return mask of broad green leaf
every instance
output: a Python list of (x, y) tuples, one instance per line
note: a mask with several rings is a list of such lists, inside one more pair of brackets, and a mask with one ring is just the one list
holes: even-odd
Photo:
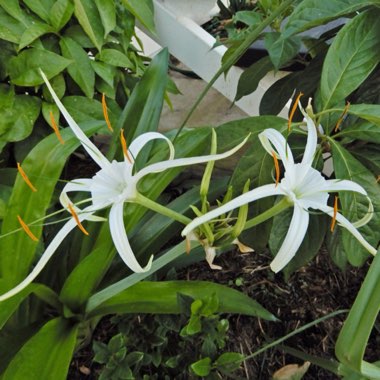
[(18, 0), (0, 0), (0, 6), (11, 16), (22, 23), (27, 27), (28, 23), (25, 16), (26, 16), (21, 9), (20, 5)]
[[(66, 92), (66, 86), (65, 79), (63, 74), (60, 74), (50, 79), (50, 83), (52, 86), (57, 95), (60, 99), (63, 97)], [(45, 100), (50, 102), (53, 103), (54, 101), (50, 93), (50, 92), (45, 84), (42, 85), (42, 90), (43, 96)]]
[(211, 363), (211, 359), (209, 357), (201, 359), (194, 363), (190, 366), (194, 373), (198, 376), (202, 377), (207, 376), (209, 375), (212, 368)]
[(238, 83), (237, 92), (235, 97), (235, 101), (237, 101), (243, 97), (252, 93), (256, 90), (258, 86), (260, 81), (269, 71), (273, 70), (273, 65), (269, 57), (264, 57), (252, 65), (248, 68), (244, 70), (239, 79)]
[(58, 55), (49, 51), (35, 48), (31, 48), (22, 52), (16, 57), (11, 59), (9, 69), (10, 78), (12, 83), (21, 86), (34, 86), (42, 84), (43, 80), (39, 72), (40, 68), (44, 72), (49, 79), (55, 76), (64, 70), (72, 61)]
[(262, 20), (261, 15), (255, 10), (251, 10), (253, 11), (239, 11), (234, 14), (233, 18), (233, 22), (242, 22), (249, 26), (252, 26), (260, 23)]
[(25, 30), (25, 26), (20, 22), (15, 19), (8, 14), (0, 6), (0, 38), (7, 41), (18, 44), (21, 38), (21, 37)]
[[(376, 104), (352, 104), (348, 109), (348, 113), (356, 116), (375, 124), (380, 127), (380, 105)], [(340, 111), (343, 112), (343, 109)]]
[(236, 352), (226, 352), (219, 356), (217, 360), (214, 363), (218, 370), (227, 375), (236, 370), (240, 368), (241, 363), (243, 362), (245, 357), (241, 354)]
[(70, 37), (74, 40), (84, 48), (89, 49), (95, 48), (95, 46), (80, 25), (76, 24), (69, 27), (65, 30), (64, 36)]
[(130, 69), (134, 68), (134, 65), (126, 55), (119, 51), (115, 49), (103, 49), (99, 55), (97, 57), (99, 60), (110, 65), (126, 68), (130, 68)]
[[(380, 304), (380, 256), (378, 251), (372, 263), (353, 305), (347, 318), (341, 330), (336, 343), (335, 350), (336, 355), (340, 362), (355, 370), (364, 374), (365, 363), (363, 359), (369, 338), (379, 312)], [(377, 369), (377, 378), (380, 378), (380, 369)]]
[(154, 12), (153, 7), (152, 0), (123, 0), (122, 2), (126, 7), (151, 33), (155, 33), (154, 18)]
[(2, 110), (2, 117), (0, 120), (0, 141), (11, 142), (19, 141), (29, 136), (32, 131), (34, 124), (40, 113), (41, 102), (38, 97), (27, 95), (16, 95), (12, 105)]
[[(35, 294), (39, 298), (43, 300), (50, 305), (60, 310), (60, 305), (57, 294), (45, 285), (41, 284), (31, 284), (28, 286), (19, 293), (13, 297), (7, 300), (0, 302), (0, 331), (6, 323), (13, 314), (18, 308), (22, 301), (27, 298), (31, 293)], [(8, 289), (6, 281), (0, 278), (0, 290), (1, 294), (5, 293)]]
[(60, 117), (60, 113), (58, 107), (54, 104), (56, 103), (48, 103), (43, 101), (42, 104), (42, 114), (46, 122), (47, 123), (52, 127), (53, 127), (50, 114), (51, 113), (53, 114), (54, 120), (59, 120)]
[(376, 143), (380, 144), (380, 125), (376, 125), (369, 122), (365, 122), (363, 123), (356, 123), (344, 128), (340, 133), (339, 131), (339, 137), (347, 137), (351, 139), (355, 139), (365, 141)]
[[(344, 148), (339, 143), (332, 139), (329, 139), (332, 147), (333, 163), (336, 178), (351, 180), (361, 185), (367, 191), (368, 195), (372, 201), (374, 208), (373, 216), (369, 223), (359, 229), (360, 232), (369, 243), (376, 247), (380, 238), (380, 232), (379, 228), (380, 222), (380, 187), (372, 173), (356, 159)], [(353, 192), (340, 192), (339, 197), (343, 215), (349, 220), (354, 222), (364, 216), (368, 210), (368, 200), (363, 196)], [(350, 263), (357, 266), (362, 264), (369, 254), (349, 232), (344, 229), (342, 231), (343, 245), (347, 254), (347, 257)]]
[(105, 315), (111, 313), (144, 313), (175, 314), (180, 313), (180, 308), (177, 301), (177, 293), (184, 294), (196, 299), (206, 298), (215, 294), (219, 300), (219, 307), (218, 312), (223, 313), (236, 313), (259, 317), (268, 320), (274, 321), (275, 317), (255, 301), (246, 295), (238, 291), (219, 284), (204, 281), (170, 281), (154, 282), (144, 281), (134, 285), (103, 303), (93, 311), (93, 315)]
[(49, 15), (51, 24), (57, 31), (61, 30), (71, 18), (74, 10), (74, 6), (71, 0), (57, 0), (52, 7)]
[(369, 169), (370, 169), (376, 178), (377, 178), (380, 172), (380, 144), (366, 144), (361, 147), (359, 146), (352, 150), (351, 151), (352, 154)]
[(91, 0), (74, 0), (74, 13), (83, 29), (99, 51), (101, 51), (104, 40), (104, 31), (99, 13), (94, 2)]
[(319, 110), (324, 110), (332, 107), (343, 100), (363, 82), (376, 66), (380, 60), (380, 40), (379, 36), (380, 24), (380, 10), (373, 9), (363, 12), (357, 16), (348, 23), (339, 31), (327, 53), (323, 67), (321, 80), (320, 91), (318, 95), (317, 104), (321, 105)]
[(280, 32), (272, 32), (270, 33), (266, 33), (264, 39), (266, 49), (267, 49), (272, 62), (276, 70), (277, 70), (282, 66), (290, 61), (299, 51), (301, 44), (301, 39), (298, 37), (291, 37), (283, 38)]
[(104, 39), (116, 26), (116, 8), (115, 1), (113, 0), (95, 0), (102, 22), (104, 30)]
[(369, 5), (374, 5), (379, 4), (378, 0), (330, 0), (326, 2), (318, 0), (303, 0), (294, 10), (290, 16), (284, 28), (283, 33), (284, 36), (290, 36), (319, 25), (322, 25), (330, 21), (343, 16), (352, 14), (352, 13)]
[(23, 1), (28, 7), (30, 9), (42, 19), (47, 22), (49, 23), (50, 17), (49, 17), (51, 9), (55, 1), (56, 0), (23, 0)]
[(30, 27), (28, 27), (22, 35), (20, 41), (18, 49), (20, 50), (29, 45), (38, 38), (45, 34), (54, 32), (54, 28), (47, 24), (34, 22)]
[(116, 68), (113, 66), (106, 64), (102, 62), (91, 60), (91, 64), (96, 74), (105, 81), (108, 85), (113, 87), (114, 85), (114, 80), (116, 73)]
[(95, 73), (90, 62), (90, 59), (86, 51), (76, 42), (72, 39), (68, 37), (62, 37), (60, 41), (60, 46), (62, 51), (62, 55), (66, 58), (71, 60), (72, 62), (67, 68), (68, 73), (81, 89), (88, 98), (92, 99), (94, 94), (95, 77)]
[[(68, 157), (80, 144), (78, 140), (69, 129), (65, 129), (61, 132), (65, 145), (60, 145), (54, 133), (43, 140), (30, 152), (25, 160), (21, 163), (23, 168), (38, 191), (33, 193), (18, 174), (9, 203), (7, 212), (2, 225), (2, 235), (20, 229), (17, 219), (18, 214), (28, 223), (45, 216), (46, 211), (49, 205), (57, 181)], [(10, 279), (13, 284), (25, 277), (34, 258), (37, 244), (21, 231), (0, 239), (0, 273), (3, 278)], [(96, 132), (102, 124), (94, 124), (83, 127), (83, 131), (90, 135)], [(38, 238), (41, 234), (42, 225), (30, 227)]]
[(65, 380), (75, 347), (76, 343), (78, 326), (67, 320), (61, 318), (57, 318), (49, 321), (27, 342), (15, 356), (2, 376), (2, 380), (20, 380), (24, 379), (37, 380)]

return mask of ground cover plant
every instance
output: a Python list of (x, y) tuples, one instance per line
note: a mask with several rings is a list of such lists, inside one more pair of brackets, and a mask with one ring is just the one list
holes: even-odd
[[(43, 65), (37, 65), (31, 72), (45, 88), (44, 102), (48, 99), (54, 109), (49, 120), (55, 130), (27, 150), (5, 198), (0, 240), (0, 375), (2, 379), (65, 379), (74, 353), (89, 344), (93, 331), (103, 316), (114, 314), (188, 314), (188, 322), (179, 332), (184, 340), (206, 329), (205, 343), (194, 356), (186, 358), (171, 356), (165, 361), (169, 375), (179, 366), (185, 366), (193, 376), (216, 378), (222, 373), (226, 377), (246, 361), (306, 329), (346, 311), (338, 310), (320, 317), (271, 342), (245, 357), (235, 352), (222, 353), (226, 322), (220, 323), (220, 313), (237, 313), (278, 323), (277, 318), (252, 298), (235, 289), (209, 281), (162, 280), (171, 267), (185, 267), (205, 257), (211, 268), (218, 269), (218, 254), (235, 244), (242, 253), (269, 247), (273, 256), (266, 261), (273, 272), (283, 272), (286, 278), (312, 260), (325, 242), (332, 259), (341, 268), (371, 262), (370, 268), (336, 342), (336, 359), (329, 367), (323, 360), (290, 348), (292, 354), (326, 368), (347, 379), (380, 379), (378, 364), (364, 360), (366, 346), (379, 310), (379, 258), (377, 252), (380, 237), (377, 151), (380, 110), (377, 104), (359, 102), (344, 106), (344, 102), (357, 90), (358, 95), (379, 64), (377, 24), (378, 5), (375, 1), (359, 2), (321, 18), (317, 2), (288, 0), (280, 3), (228, 53), (223, 64), (190, 111), (189, 116), (215, 80), (232, 65), (268, 25), (295, 5), (288, 22), (299, 25), (297, 30), (355, 11), (354, 17), (339, 31), (325, 57), (320, 78), (315, 80), (314, 100), (296, 92), (288, 120), (272, 115), (252, 117), (211, 128), (187, 129), (182, 127), (165, 135), (156, 132), (162, 106), (168, 87), (168, 52), (164, 48), (153, 60), (131, 92), (117, 118), (110, 120), (106, 101), (96, 103), (105, 121), (85, 116), (63, 101), (54, 83), (58, 73), (49, 73)], [(142, 362), (154, 359), (136, 350), (129, 353), (126, 341), (131, 334), (127, 331), (105, 343), (95, 345), (95, 361), (105, 365), (103, 378), (141, 377)], [(166, 190), (187, 165), (205, 163), (204, 173), (198, 184), (184, 189), (180, 196), (173, 198)], [(94, 169), (73, 178), (61, 174), (69, 157), (77, 148)], [(215, 161), (228, 158), (239, 151), (242, 156), (230, 176), (216, 179), (212, 176)], [(124, 4), (149, 26), (152, 15), (152, 3), (128, 1)], [(33, 12), (40, 16), (34, 2), (25, 2), (26, 6), (13, 2), (2, 6), (5, 12)], [(109, 12), (102, 13), (103, 5), (115, 11), (115, 2), (104, 2), (101, 7), (96, 0), (101, 23)], [(76, 17), (83, 28), (80, 10), (91, 2), (75, 1)], [(98, 133), (109, 135), (107, 148), (101, 146)], [(332, 157), (332, 173), (324, 172), (324, 161)], [(73, 74), (67, 65), (68, 75), (75, 81)], [(317, 11), (304, 13), (313, 5)]]

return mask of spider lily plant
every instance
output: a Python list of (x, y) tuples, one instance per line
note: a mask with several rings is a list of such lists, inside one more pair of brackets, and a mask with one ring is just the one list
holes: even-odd
[[(300, 163), (295, 162), (292, 151), (283, 135), (275, 129), (265, 129), (259, 136), (262, 146), (274, 158), (276, 170), (276, 183), (264, 185), (254, 189), (239, 196), (220, 207), (194, 219), (182, 232), (182, 236), (188, 236), (196, 228), (228, 212), (245, 204), (270, 196), (283, 196), (288, 203), (293, 207), (293, 214), (286, 237), (276, 256), (269, 266), (274, 272), (278, 272), (286, 266), (295, 255), (303, 240), (309, 224), (309, 210), (312, 209), (321, 211), (332, 217), (332, 229), (336, 221), (341, 226), (345, 228), (372, 254), (376, 255), (376, 249), (368, 243), (357, 229), (367, 223), (373, 215), (373, 206), (364, 188), (353, 181), (336, 179), (326, 180), (319, 171), (312, 167), (313, 160), (316, 152), (318, 139), (316, 126), (310, 116), (300, 107), (307, 127), (307, 141), (303, 157)], [(352, 191), (366, 196), (369, 202), (369, 208), (367, 214), (353, 224), (337, 211), (337, 197), (334, 207), (328, 206), (329, 192), (338, 192), (340, 191)], [(282, 161), (285, 171), (281, 181), (278, 160)]]
[[(82, 221), (102, 221), (106, 220), (93, 214), (110, 206), (109, 221), (110, 231), (116, 249), (124, 263), (134, 272), (139, 273), (148, 271), (151, 267), (153, 256), (149, 258), (148, 262), (143, 268), (135, 257), (125, 231), (124, 218), (124, 203), (138, 203), (187, 224), (190, 220), (150, 200), (138, 192), (138, 182), (149, 174), (162, 172), (167, 169), (223, 159), (233, 154), (244, 145), (248, 137), (232, 149), (221, 154), (214, 154), (202, 156), (174, 159), (175, 150), (171, 141), (162, 134), (155, 132), (147, 132), (137, 137), (128, 148), (121, 130), (121, 142), (125, 161), (118, 162), (114, 160), (111, 163), (84, 133), (65, 108), (54, 91), (45, 74), (40, 72), (54, 100), (69, 126), (84, 148), (100, 169), (92, 178), (82, 178), (71, 181), (63, 188), (60, 198), (61, 205), (72, 214), (73, 218), (67, 221), (51, 242), (30, 274), (18, 285), (6, 293), (0, 296), (0, 301), (7, 299), (18, 293), (33, 281), (45, 266), (66, 236), (77, 226), (87, 235), (88, 233), (82, 225)], [(143, 148), (152, 140), (162, 140), (167, 143), (169, 150), (169, 156), (167, 160), (151, 164), (138, 171), (135, 171), (135, 159)], [(67, 194), (71, 192), (90, 192), (91, 197), (85, 200), (91, 204), (81, 210), (70, 199)]]

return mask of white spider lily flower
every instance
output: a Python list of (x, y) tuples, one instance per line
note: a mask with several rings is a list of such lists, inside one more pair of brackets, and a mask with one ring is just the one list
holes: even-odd
[[(238, 145), (230, 150), (220, 154), (174, 159), (175, 150), (171, 141), (162, 134), (155, 132), (148, 132), (137, 137), (130, 145), (128, 150), (123, 135), (122, 141), (124, 156), (124, 162), (109, 161), (90, 140), (83, 132), (65, 108), (55, 93), (45, 75), (40, 72), (54, 100), (73, 132), (80, 141), (83, 147), (101, 169), (91, 178), (77, 179), (69, 182), (62, 191), (60, 198), (61, 205), (70, 211), (74, 217), (65, 224), (53, 239), (30, 274), (18, 285), (6, 293), (0, 296), (0, 301), (7, 299), (21, 291), (36, 278), (63, 240), (76, 225), (86, 232), (81, 224), (83, 220), (96, 221), (104, 221), (105, 219), (92, 215), (98, 211), (110, 206), (109, 221), (111, 235), (116, 249), (124, 263), (133, 271), (138, 273), (148, 271), (154, 257), (152, 255), (145, 267), (141, 267), (134, 255), (125, 230), (123, 212), (125, 202), (134, 202), (138, 196), (137, 186), (139, 181), (148, 174), (161, 172), (167, 169), (194, 164), (206, 163), (211, 160), (220, 160), (232, 155), (246, 143), (248, 136)], [(154, 163), (134, 173), (134, 159), (149, 141), (158, 139), (164, 141), (168, 144), (169, 152), (169, 158), (165, 161)], [(76, 191), (92, 193), (89, 199), (92, 204), (81, 210), (72, 203), (67, 193)]]
[[(304, 155), (301, 163), (295, 163), (292, 152), (282, 134), (274, 129), (267, 129), (259, 135), (260, 141), (268, 153), (282, 160), (285, 171), (284, 176), (279, 183), (264, 185), (239, 196), (222, 206), (202, 216), (196, 218), (186, 226), (181, 235), (185, 236), (202, 224), (243, 205), (269, 196), (280, 195), (285, 196), (294, 208), (293, 214), (287, 234), (276, 256), (270, 266), (274, 272), (278, 272), (284, 268), (295, 255), (303, 240), (309, 224), (309, 209), (319, 210), (329, 215), (337, 221), (339, 225), (345, 228), (372, 254), (376, 255), (376, 249), (367, 242), (357, 229), (368, 222), (371, 218), (373, 213), (373, 206), (364, 188), (352, 181), (346, 180), (326, 180), (321, 173), (312, 167), (313, 160), (317, 147), (317, 132), (313, 120), (304, 112), (308, 135)], [(356, 223), (352, 223), (332, 207), (328, 206), (328, 192), (338, 192), (341, 191), (354, 191), (367, 197), (370, 205), (367, 215)]]

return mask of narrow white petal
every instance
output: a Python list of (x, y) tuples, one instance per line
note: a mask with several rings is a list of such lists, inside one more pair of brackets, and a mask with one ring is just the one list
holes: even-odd
[[(375, 255), (377, 251), (374, 247), (367, 242), (361, 234), (350, 221), (345, 218), (342, 214), (338, 213), (336, 215), (336, 219), (339, 224), (340, 225), (348, 230), (359, 242), (367, 251), (373, 255)], [(331, 207), (323, 205), (320, 205), (319, 209), (330, 216), (333, 217), (334, 213), (334, 209)]]
[(181, 158), (164, 161), (152, 164), (140, 170), (135, 176), (138, 181), (146, 175), (163, 171), (172, 168), (190, 165), (195, 164), (205, 163), (211, 161), (220, 160), (226, 158), (230, 156), (239, 150), (248, 140), (249, 136), (247, 136), (243, 141), (232, 149), (223, 153), (219, 154), (200, 156), (185, 158)]
[(139, 264), (135, 257), (128, 240), (125, 229), (123, 215), (123, 202), (114, 204), (111, 208), (109, 218), (110, 230), (113, 241), (118, 252), (120, 256), (126, 265), (133, 271), (137, 273), (145, 272), (149, 270), (152, 264), (153, 256), (151, 256), (147, 265), (143, 269)]
[(228, 202), (222, 206), (215, 209), (201, 216), (196, 218), (186, 226), (182, 232), (182, 236), (186, 236), (192, 231), (199, 226), (211, 220), (216, 218), (221, 215), (239, 207), (259, 199), (273, 195), (280, 195), (284, 193), (277, 187), (273, 184), (268, 184), (257, 188), (243, 194), (239, 196)]
[(148, 142), (159, 139), (162, 139), (166, 141), (168, 145), (169, 149), (169, 158), (170, 160), (174, 158), (175, 151), (172, 143), (167, 137), (160, 133), (156, 132), (148, 132), (139, 136), (133, 140), (129, 148), (129, 150), (133, 158), (136, 158), (138, 154), (141, 150)]
[(307, 137), (307, 141), (304, 153), (302, 160), (302, 164), (308, 165), (311, 166), (316, 152), (318, 139), (317, 132), (315, 125), (312, 119), (306, 114), (304, 120), (306, 121), (307, 125), (308, 136)]
[(13, 296), (21, 291), (31, 283), (39, 274), (53, 255), (63, 240), (68, 235), (70, 231), (76, 227), (76, 222), (71, 218), (61, 229), (53, 239), (42, 255), (40, 259), (29, 275), (20, 283), (15, 287), (4, 294), (0, 296), (0, 302), (5, 300)]
[(354, 182), (349, 180), (344, 180), (335, 179), (331, 180), (327, 180), (325, 181), (326, 187), (325, 191), (330, 192), (348, 191), (352, 191), (357, 192), (363, 195), (367, 196), (367, 192), (366, 191), (363, 187), (358, 184)]
[(292, 153), (286, 140), (282, 134), (273, 128), (269, 128), (260, 133), (258, 136), (262, 145), (267, 152), (272, 155), (274, 151), (278, 158), (282, 160), (284, 165), (285, 169), (287, 168), (288, 164), (294, 164), (294, 161)]
[(107, 159), (99, 150), (90, 140), (81, 129), (68, 112), (54, 91), (50, 83), (44, 73), (40, 69), (40, 73), (54, 100), (56, 104), (66, 120), (70, 127), (73, 132), (80, 141), (82, 145), (95, 162), (101, 167), (105, 167), (110, 163)]
[(271, 269), (276, 273), (283, 269), (291, 260), (294, 256), (299, 248), (303, 240), (307, 230), (309, 222), (309, 216), (308, 212), (298, 205), (294, 203), (294, 210), (291, 222), (286, 236), (282, 245), (277, 254), (275, 258), (270, 265)]

